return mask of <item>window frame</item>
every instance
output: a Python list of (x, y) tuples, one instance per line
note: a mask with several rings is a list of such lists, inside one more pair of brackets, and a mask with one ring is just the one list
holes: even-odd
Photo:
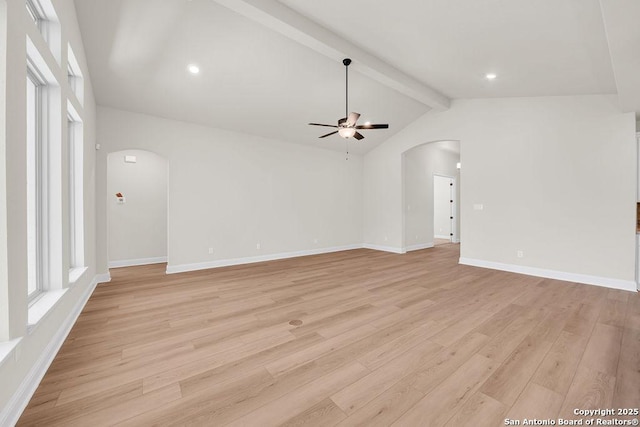
[[(28, 140), (26, 144), (33, 145), (31, 154), (28, 148), (27, 155), (34, 155), (32, 166), (33, 170), (28, 173), (32, 174), (31, 181), (27, 180), (27, 185), (34, 188), (27, 188), (27, 197), (33, 197), (32, 206), (33, 212), (27, 215), (28, 222), (33, 221), (33, 224), (27, 224), (28, 229), (33, 227), (34, 241), (35, 248), (29, 248), (29, 257), (33, 257), (34, 276), (29, 279), (35, 281), (34, 289), (29, 292), (33, 284), (28, 284), (27, 291), (28, 301), (31, 306), (47, 289), (47, 279), (48, 263), (47, 251), (48, 245), (47, 230), (47, 199), (48, 195), (46, 181), (46, 176), (48, 172), (45, 134), (46, 98), (46, 81), (32, 63), (28, 60), (27, 69), (27, 84), (29, 80), (35, 87), (34, 108), (35, 112), (33, 117), (34, 123), (33, 141)], [(29, 99), (26, 106), (29, 107)], [(27, 108), (27, 114), (31, 114)]]
[(26, 8), (28, 13), (40, 31), (44, 34), (44, 29), (47, 18), (44, 10), (38, 0), (26, 0)]
[(80, 116), (68, 101), (67, 120), (67, 152), (68, 198), (67, 202), (68, 214), (68, 232), (69, 282), (73, 283), (76, 278), (85, 267), (84, 261), (84, 170), (83, 123)]
[(76, 211), (76, 176), (75, 133), (75, 121), (69, 113), (67, 116), (67, 132), (68, 166), (67, 170), (68, 174), (68, 235), (69, 245), (68, 249), (69, 263), (69, 272), (78, 267), (76, 247), (77, 230), (76, 229)]

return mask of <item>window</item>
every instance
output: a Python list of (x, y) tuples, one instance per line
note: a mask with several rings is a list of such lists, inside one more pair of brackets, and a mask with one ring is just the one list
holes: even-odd
[(59, 65), (61, 64), (62, 56), (61, 29), (60, 23), (51, 0), (25, 0), (26, 11), (28, 15), (35, 24), (54, 57)]
[(41, 31), (42, 31), (45, 20), (46, 22), (45, 14), (38, 0), (26, 0), (26, 9), (30, 16)]
[(46, 189), (44, 178), (46, 172), (45, 149), (43, 136), (44, 96), (44, 80), (33, 67), (28, 67), (26, 84), (27, 102), (27, 187), (27, 236), (28, 258), (28, 295), (31, 302), (44, 288), (46, 260), (45, 246), (46, 202)]
[(69, 197), (68, 216), (69, 248), (68, 252), (69, 260), (69, 266), (70, 270), (78, 266), (76, 257), (75, 242), (76, 237), (75, 222), (75, 179), (75, 164), (74, 141), (75, 137), (74, 132), (74, 120), (69, 116), (68, 123), (68, 182), (69, 186), (68, 191)]
[(83, 200), (83, 134), (82, 123), (78, 114), (69, 102), (68, 105), (68, 115), (67, 119), (68, 135), (67, 143), (68, 147), (68, 238), (69, 275), (71, 283), (75, 280), (75, 270), (84, 267)]
[(70, 45), (68, 45), (68, 50), (67, 77), (69, 86), (71, 90), (76, 96), (81, 106), (83, 104), (84, 92), (84, 81), (80, 67), (73, 51)]

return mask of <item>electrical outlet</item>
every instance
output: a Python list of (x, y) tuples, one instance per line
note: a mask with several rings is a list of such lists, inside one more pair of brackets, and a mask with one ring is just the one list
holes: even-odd
[(523, 258), (524, 256), (524, 252), (522, 250), (518, 250), (517, 253), (517, 257), (519, 258)]
[(388, 236), (385, 236), (384, 239), (385, 242), (388, 241)]
[(259, 250), (261, 249), (261, 244), (259, 243), (256, 244), (256, 249)]
[(318, 243), (318, 239), (316, 237), (313, 241), (314, 244), (317, 244)]
[(214, 248), (210, 247), (208, 249), (208, 253), (211, 254), (215, 253), (214, 252)]

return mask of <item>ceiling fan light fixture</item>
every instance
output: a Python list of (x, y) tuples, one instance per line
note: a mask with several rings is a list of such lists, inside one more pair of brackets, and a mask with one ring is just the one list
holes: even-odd
[(339, 119), (337, 125), (333, 125), (318, 123), (309, 123), (309, 125), (316, 126), (328, 127), (336, 129), (331, 132), (321, 136), (318, 138), (325, 138), (332, 135), (338, 134), (343, 138), (347, 139), (353, 137), (360, 142), (365, 137), (357, 131), (360, 129), (388, 129), (389, 125), (387, 124), (372, 124), (368, 121), (363, 125), (358, 125), (357, 122), (361, 115), (356, 112), (349, 112), (348, 105), (348, 87), (348, 67), (351, 63), (350, 58), (346, 58), (342, 61), (345, 66), (345, 118)]
[(338, 130), (339, 135), (344, 138), (346, 138), (344, 139), (352, 137), (355, 135), (356, 129), (351, 127), (343, 127)]

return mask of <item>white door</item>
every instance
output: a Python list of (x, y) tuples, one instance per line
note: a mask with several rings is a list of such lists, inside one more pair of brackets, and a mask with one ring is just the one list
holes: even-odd
[(454, 178), (445, 176), (434, 175), (434, 239), (446, 239), (453, 242), (454, 236), (455, 208), (454, 203), (455, 199), (454, 186)]

